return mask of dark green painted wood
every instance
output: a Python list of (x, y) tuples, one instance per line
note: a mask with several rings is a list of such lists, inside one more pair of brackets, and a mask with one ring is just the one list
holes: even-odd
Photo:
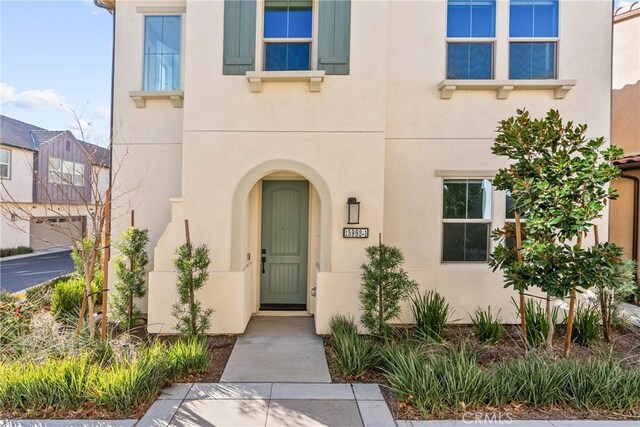
[(350, 71), (349, 63), (350, 53), (350, 30), (351, 0), (319, 0), (318, 54), (318, 69), (325, 70), (326, 74), (341, 75), (347, 75)]
[(259, 256), (266, 256), (264, 273), (261, 265), (260, 298), (260, 304), (306, 304), (307, 299), (308, 225), (309, 185), (307, 181), (263, 181), (262, 192), (262, 225), (261, 248), (267, 251)]
[(257, 5), (256, 0), (225, 0), (224, 5), (224, 36), (223, 59), (223, 74), (228, 75), (244, 75), (246, 71), (251, 71), (255, 70), (255, 52), (256, 22), (256, 13)]

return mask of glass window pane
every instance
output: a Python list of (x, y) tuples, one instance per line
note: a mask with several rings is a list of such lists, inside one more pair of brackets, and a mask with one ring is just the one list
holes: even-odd
[(534, 20), (533, 37), (557, 37), (558, 33), (558, 0), (539, 1), (539, 0), (535, 2), (534, 9)]
[(555, 42), (523, 43), (513, 41), (510, 45), (510, 79), (550, 79), (555, 78)]
[(264, 14), (264, 38), (283, 38), (287, 37), (287, 7), (266, 6)]
[(488, 253), (488, 246), (489, 224), (475, 223), (468, 224), (465, 224), (465, 261), (486, 261)]
[(468, 193), (467, 218), (474, 219), (491, 219), (491, 183), (487, 180), (468, 180)]
[(512, 0), (510, 7), (510, 37), (532, 37), (533, 35), (534, 8), (531, 1), (518, 1)]
[(307, 7), (290, 7), (289, 14), (288, 37), (297, 38), (308, 38), (312, 37), (312, 11), (311, 6)]
[(471, 37), (471, 4), (467, 1), (448, 1), (447, 30), (447, 37)]
[(513, 203), (513, 199), (510, 193), (508, 193), (507, 192), (505, 201), (506, 205), (506, 218), (509, 219), (515, 219), (515, 211)]
[(467, 190), (467, 184), (466, 180), (445, 180), (443, 187), (443, 197), (444, 201), (443, 206), (443, 218), (448, 219), (462, 219), (466, 218)]
[(461, 223), (445, 223), (443, 226), (443, 261), (464, 261), (465, 259), (464, 253), (465, 231), (465, 224)]
[(310, 43), (267, 43), (265, 47), (265, 71), (308, 70), (310, 67)]
[(2, 149), (1, 151), (0, 149), (0, 163), (8, 163), (9, 161), (9, 151), (7, 150)]
[(0, 164), (0, 177), (7, 178), (9, 177), (9, 166), (6, 164)]
[(151, 91), (178, 90), (180, 86), (180, 40), (181, 22), (179, 16), (147, 16), (145, 20), (145, 49), (144, 66), (143, 89)]
[(489, 0), (483, 1), (475, 1), (472, 6), (471, 27), (471, 37), (495, 37), (495, 1)]
[(447, 79), (491, 79), (492, 75), (493, 43), (448, 43), (447, 56)]

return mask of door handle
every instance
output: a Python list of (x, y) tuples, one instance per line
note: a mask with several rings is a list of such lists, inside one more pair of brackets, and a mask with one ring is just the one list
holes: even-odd
[(261, 259), (261, 270), (262, 274), (265, 274), (266, 253), (266, 249), (262, 249), (261, 254), (262, 254)]

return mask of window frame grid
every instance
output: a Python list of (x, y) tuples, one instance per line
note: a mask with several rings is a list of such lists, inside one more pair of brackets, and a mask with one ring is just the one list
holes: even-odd
[[(495, 190), (492, 183), (493, 177), (447, 177), (440, 179), (440, 182), (441, 208), (439, 213), (441, 222), (440, 233), (440, 264), (475, 265), (482, 264), (486, 265), (489, 261), (493, 247), (491, 236), (495, 205), (494, 200), (494, 196)], [(489, 195), (490, 197), (489, 218), (444, 218), (444, 214), (445, 194), (444, 185), (447, 180), (482, 181), (489, 181), (490, 185)], [(444, 242), (445, 234), (444, 229), (446, 223), (473, 224), (488, 224), (487, 231), (487, 256), (486, 260), (456, 260), (454, 261), (444, 260)]]
[[(508, 74), (510, 80), (520, 80), (524, 81), (529, 80), (559, 80), (559, 69), (558, 65), (559, 51), (559, 38), (557, 37), (530, 38), (522, 37), (509, 37), (508, 42), (509, 49), (507, 51)], [(548, 79), (515, 79), (511, 77), (511, 43), (554, 43), (554, 58), (553, 77)]]
[[(140, 68), (141, 78), (141, 82), (140, 87), (143, 92), (163, 92), (182, 91), (184, 87), (184, 61), (185, 39), (185, 12), (172, 12), (170, 13), (158, 11), (159, 12), (148, 12), (142, 13), (141, 37), (142, 41), (142, 51)], [(146, 55), (145, 51), (146, 41), (146, 17), (179, 17), (180, 21), (180, 39), (179, 82), (179, 89), (163, 90), (160, 91), (145, 89), (145, 69)]]
[[(446, 38), (445, 59), (445, 78), (448, 80), (484, 80), (488, 81), (495, 80), (496, 54), (497, 38), (463, 38), (458, 37), (454, 38)], [(491, 77), (486, 79), (471, 78), (467, 79), (450, 79), (448, 76), (449, 71), (448, 67), (449, 57), (449, 45), (453, 43), (478, 44), (491, 44)]]
[(8, 156), (8, 159), (6, 163), (4, 162), (0, 162), (0, 164), (5, 165), (7, 165), (7, 177), (0, 175), (0, 179), (5, 180), (11, 180), (12, 172), (11, 164), (12, 162), (12, 150), (5, 148), (1, 148), (0, 150), (2, 151), (6, 151)]
[[(262, 0), (258, 0), (258, 5), (259, 11), (257, 19), (256, 34), (257, 41), (256, 46), (261, 46), (256, 55), (256, 64), (260, 64), (261, 71), (268, 72), (287, 72), (312, 71), (317, 70), (317, 57), (318, 19), (319, 9), (318, 0), (312, 0), (311, 11), (311, 37), (280, 38), (264, 37), (265, 23), (265, 15), (266, 1)], [(267, 43), (309, 43), (309, 66), (308, 70), (294, 70), (266, 71), (266, 65), (267, 56), (266, 54)]]

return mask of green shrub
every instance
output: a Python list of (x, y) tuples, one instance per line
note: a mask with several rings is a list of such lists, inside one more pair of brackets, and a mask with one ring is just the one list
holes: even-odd
[(343, 375), (358, 379), (375, 366), (378, 359), (378, 350), (376, 345), (367, 337), (355, 334), (345, 333), (340, 333), (332, 336), (332, 344), (335, 351), (335, 356), (333, 359), (333, 363), (337, 370)]
[(10, 345), (14, 340), (28, 332), (30, 327), (31, 321), (37, 309), (28, 301), (22, 302), (13, 295), (6, 292), (0, 292), (0, 344)]
[(572, 331), (572, 340), (577, 343), (584, 346), (588, 346), (596, 342), (600, 335), (600, 325), (601, 319), (599, 310), (592, 306), (587, 304), (578, 303), (576, 309)]
[(504, 331), (504, 327), (499, 321), (499, 319), (492, 316), (490, 305), (486, 311), (479, 308), (477, 309), (471, 319), (474, 335), (480, 342), (490, 344), (496, 343), (502, 336)]
[(135, 358), (114, 363), (100, 373), (90, 390), (90, 398), (97, 406), (112, 411), (117, 411), (123, 413), (130, 413), (136, 406), (149, 403), (155, 399), (160, 389), (165, 384), (165, 376), (168, 367), (165, 354), (166, 348), (158, 343), (148, 348), (143, 349)]
[(438, 342), (443, 341), (443, 335), (450, 317), (451, 311), (450, 305), (446, 301), (437, 291), (428, 291), (423, 295), (414, 295), (411, 299), (411, 304), (417, 333), (420, 338), (431, 340)]
[[(547, 322), (545, 308), (538, 302), (531, 299), (526, 301), (525, 308), (525, 315), (527, 327), (527, 343), (533, 347), (541, 347), (545, 342), (546, 337), (549, 331), (549, 326)], [(552, 320), (555, 326), (558, 324), (558, 315), (559, 309), (556, 305), (552, 310)], [(518, 312), (518, 316), (520, 316), (519, 308), (519, 304), (512, 300)]]
[(206, 371), (210, 363), (210, 358), (207, 351), (208, 347), (207, 339), (202, 337), (180, 339), (169, 346), (167, 353), (168, 368), (170, 373), (174, 376), (199, 373)]
[(0, 257), (5, 257), (17, 255), (28, 254), (34, 252), (32, 251), (34, 250), (29, 247), (20, 246), (18, 247), (10, 248), (6, 248), (0, 249)]
[(331, 317), (329, 325), (330, 326), (331, 336), (334, 337), (338, 335), (357, 335), (358, 333), (357, 326), (353, 318), (349, 318), (343, 315), (338, 314)]
[[(51, 313), (58, 319), (62, 319), (66, 320), (78, 317), (80, 312), (85, 291), (85, 287), (84, 278), (75, 276), (68, 280), (58, 283), (55, 287), (51, 299)], [(92, 285), (93, 298), (95, 303), (97, 301), (99, 292), (95, 282)]]

